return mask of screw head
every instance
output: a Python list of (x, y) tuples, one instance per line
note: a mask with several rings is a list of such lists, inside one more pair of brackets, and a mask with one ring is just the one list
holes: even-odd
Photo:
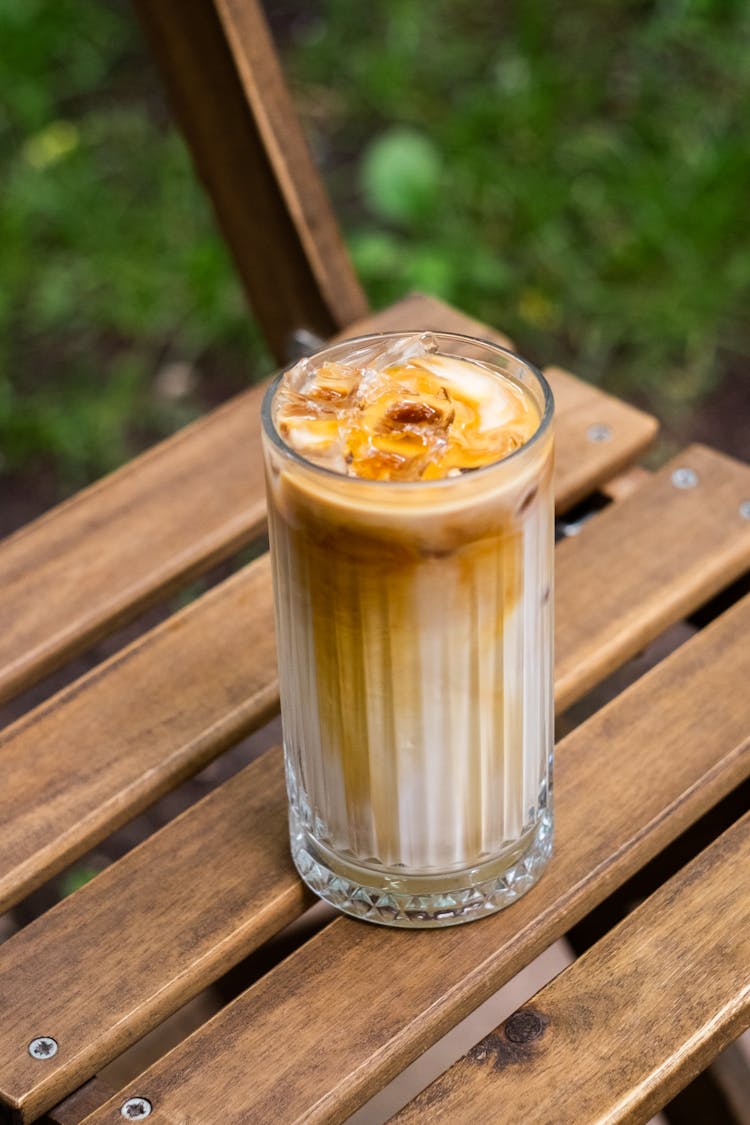
[(28, 1053), (34, 1058), (43, 1061), (53, 1057), (58, 1051), (58, 1044), (56, 1040), (49, 1036), (41, 1036), (33, 1038), (28, 1047)]
[(681, 467), (674, 470), (671, 477), (671, 480), (674, 487), (685, 490), (695, 488), (699, 482), (698, 474), (692, 469), (687, 467)]
[(589, 441), (596, 443), (608, 442), (612, 437), (612, 430), (610, 426), (604, 423), (593, 423), (587, 429), (586, 434)]
[(120, 1115), (124, 1118), (130, 1120), (140, 1120), (150, 1115), (152, 1111), (152, 1104), (148, 1099), (141, 1097), (131, 1097), (124, 1102), (120, 1109)]
[(739, 513), (742, 518), (746, 520), (750, 521), (750, 499), (744, 501), (740, 503), (739, 509)]

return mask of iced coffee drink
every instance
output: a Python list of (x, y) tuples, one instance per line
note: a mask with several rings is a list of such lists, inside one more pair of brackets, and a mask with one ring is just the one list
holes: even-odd
[(552, 655), (552, 398), (543, 377), (515, 355), (489, 343), (451, 334), (406, 334), (367, 337), (333, 346), (283, 372), (269, 390), (264, 405), (264, 439), (285, 752), (293, 857), (302, 877), (319, 895), (348, 913), (393, 926), (440, 926), (480, 917), (510, 903), (537, 881), (551, 849)]

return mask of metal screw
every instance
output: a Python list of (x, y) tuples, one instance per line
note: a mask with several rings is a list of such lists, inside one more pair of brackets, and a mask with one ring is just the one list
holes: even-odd
[(672, 483), (674, 487), (685, 490), (695, 488), (699, 481), (698, 475), (693, 469), (685, 467), (681, 467), (673, 471), (671, 478)]
[(588, 440), (595, 443), (600, 443), (609, 441), (612, 437), (612, 430), (609, 425), (602, 423), (594, 423), (588, 427), (586, 432)]
[(740, 516), (744, 519), (750, 521), (750, 500), (746, 500), (740, 503), (739, 510)]
[(120, 1109), (120, 1115), (124, 1118), (132, 1120), (136, 1120), (144, 1118), (150, 1115), (152, 1111), (152, 1104), (148, 1099), (141, 1097), (131, 1097), (124, 1102)]
[(28, 1046), (28, 1052), (34, 1058), (40, 1060), (45, 1060), (53, 1057), (58, 1051), (58, 1044), (55, 1039), (49, 1036), (41, 1036), (33, 1039)]

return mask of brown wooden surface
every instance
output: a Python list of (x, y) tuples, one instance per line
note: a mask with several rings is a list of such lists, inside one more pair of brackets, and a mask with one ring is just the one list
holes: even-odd
[[(555, 417), (558, 430), (563, 426), (572, 428), (576, 438), (563, 444), (558, 443), (555, 450), (556, 472), (568, 482), (568, 495), (571, 506), (584, 498), (591, 490), (592, 476), (599, 486), (633, 462), (631, 447), (634, 426), (640, 428), (642, 420), (631, 414), (619, 415), (604, 408), (605, 404), (598, 396), (590, 397), (591, 387), (561, 368), (549, 367), (543, 369), (555, 396)], [(599, 432), (599, 427), (605, 427), (609, 434), (605, 441), (593, 440), (591, 436)], [(654, 419), (648, 442), (656, 435), (657, 426)]]
[(26, 894), (234, 742), (272, 716), (279, 706), (269, 560), (267, 554), (23, 718), (0, 735), (4, 782), (0, 794), (0, 912)]
[[(0, 910), (17, 900), (270, 715), (278, 705), (270, 577), (267, 560), (260, 560), (10, 727), (0, 738), (7, 779), (0, 793)], [(557, 705), (561, 710), (683, 613), (688, 612), (750, 562), (750, 525), (738, 516), (739, 499), (750, 490), (750, 469), (698, 448), (687, 452), (652, 478), (631, 498), (597, 515), (574, 540), (557, 545), (556, 637)], [(701, 488), (677, 495), (670, 482), (672, 467), (688, 458), (701, 469)]]
[(265, 526), (265, 502), (258, 422), (262, 389), (257, 387), (189, 427), (39, 519), (0, 544), (0, 699), (14, 693), (181, 583), (243, 545)]
[[(259, 411), (264, 386), (246, 392), (51, 512), (0, 544), (0, 699), (14, 694), (170, 590), (249, 541), (266, 526), (261, 456)], [(653, 419), (592, 387), (553, 373), (551, 379), (558, 405), (556, 493), (560, 511), (578, 499), (584, 478), (587, 490), (596, 487), (624, 463), (638, 457), (656, 432)], [(344, 335), (384, 330), (441, 328), (478, 334), (506, 344), (506, 338), (438, 301), (415, 295), (354, 325)], [(594, 401), (596, 416), (612, 427), (613, 440), (601, 445), (588, 441), (571, 403), (580, 393)]]
[(48, 1114), (41, 1118), (42, 1125), (78, 1125), (89, 1114), (100, 1106), (112, 1096), (113, 1090), (98, 1077), (90, 1080), (60, 1103)]
[(279, 363), (289, 359), (291, 336), (296, 329), (306, 329), (324, 338), (366, 314), (368, 306), (343, 244), (323, 183), (313, 162), (287, 90), (263, 13), (257, 0), (135, 0), (154, 56), (164, 75), (181, 129), (191, 148), (196, 167), (210, 195), (220, 226), (271, 348)]
[(647, 469), (637, 465), (633, 465), (604, 483), (601, 487), (601, 492), (611, 500), (622, 500), (631, 495), (649, 479), (651, 474)]
[(500, 1027), (486, 1037), (394, 1118), (401, 1124), (474, 1122), (576, 1125), (646, 1121), (750, 1024), (750, 897), (747, 893), (747, 874), (750, 869), (750, 817), (749, 813)]
[[(295, 873), (289, 854), (286, 802), (280, 751), (271, 751), (244, 770), (0, 947), (0, 994), (3, 1014), (0, 1038), (12, 1050), (0, 1063), (0, 1094), (19, 1095), (29, 1119), (49, 1107), (246, 954), (301, 913), (312, 900)], [(43, 1065), (29, 1056), (26, 1047), (35, 1034), (52, 1034), (59, 1044), (59, 1053)]]
[[(694, 445), (680, 454), (629, 497), (586, 523), (580, 534), (559, 544), (555, 556), (556, 582), (564, 583), (565, 596), (557, 601), (556, 641), (564, 634), (566, 647), (558, 650), (556, 662), (556, 704), (561, 711), (621, 663), (624, 657), (635, 655), (655, 635), (742, 574), (750, 564), (750, 521), (741, 518), (739, 506), (750, 493), (750, 467), (706, 448)], [(691, 468), (698, 476), (698, 485), (690, 489), (675, 488), (671, 474), (680, 467)], [(590, 558), (596, 562), (582, 571), (581, 563)]]
[[(131, 1092), (153, 1097), (158, 1121), (208, 1120), (220, 1090), (225, 1122), (280, 1120), (339, 1121), (664, 846), (750, 772), (750, 696), (745, 692), (726, 693), (727, 682), (745, 683), (750, 672), (750, 599), (745, 599), (564, 740), (558, 748), (556, 767), (556, 853), (540, 884), (510, 910), (476, 924), (442, 932), (403, 933), (339, 918), (145, 1075)], [(79, 917), (74, 897), (6, 944), (2, 961), (7, 967), (4, 995), (16, 998), (9, 1030), (0, 1029), (0, 1091), (33, 1109), (43, 1107), (98, 1064), (101, 1034), (122, 1011), (109, 990), (103, 1000), (95, 983), (102, 972), (110, 990), (120, 974), (97, 961), (77, 986), (78, 1006), (59, 1006), (50, 983), (60, 971), (49, 957), (37, 957), (37, 987), (65, 1023), (69, 1054), (59, 1053), (44, 1074), (30, 1066), (21, 1049), (41, 1010), (33, 998), (26, 943), (49, 938), (55, 918)], [(92, 936), (64, 924), (60, 932), (68, 946), (95, 947)], [(201, 840), (212, 840), (201, 861), (208, 866), (219, 841), (201, 831)], [(127, 1023), (108, 1032), (113, 1047), (119, 1034), (128, 1039)], [(246, 872), (254, 869), (237, 850), (232, 863)], [(91, 1122), (109, 1121), (111, 1109), (92, 1116)], [(84, 889), (93, 900), (100, 877)], [(156, 949), (172, 944), (163, 931)]]
[[(7, 903), (79, 854), (110, 830), (270, 711), (277, 703), (270, 581), (267, 559), (262, 558), (11, 728), (0, 748), (8, 772), (0, 809), (0, 855), (9, 856), (1, 886)], [(614, 540), (636, 535), (640, 560), (650, 559), (649, 542), (652, 524), (669, 528), (679, 565), (662, 569), (614, 568), (599, 600), (584, 602), (572, 616), (567, 610), (580, 586), (592, 583), (599, 564), (598, 541), (582, 533), (572, 566), (561, 568), (557, 584), (557, 662), (589, 673), (591, 636), (611, 655), (619, 644), (629, 645), (636, 621), (638, 637), (649, 637), (664, 621), (648, 607), (660, 600), (643, 598), (644, 619), (638, 599), (659, 582), (664, 596), (696, 569), (690, 509), (672, 521), (668, 502), (658, 521), (645, 522), (639, 513), (655, 513), (650, 491), (662, 489), (658, 474), (634, 499), (603, 514)], [(85, 1009), (85, 1029), (64, 1022), (65, 1037), (80, 1043), (85, 1034), (98, 1049), (116, 1022), (120, 1039), (132, 1026), (144, 1029), (209, 980), (217, 957), (237, 959), (247, 948), (237, 914), (228, 914), (203, 951), (175, 982), (175, 964), (152, 957), (160, 942), (171, 944), (190, 926), (200, 933), (205, 903), (199, 896), (177, 917), (178, 935), (173, 935), (163, 914), (137, 916), (139, 932), (121, 931), (114, 967), (100, 954), (98, 968), (105, 976), (123, 973), (142, 982), (141, 1004), (119, 1011), (107, 993), (103, 1010)], [(81, 959), (89, 948), (105, 949), (112, 915), (121, 899), (131, 895), (144, 902), (159, 894), (161, 856), (180, 852), (183, 823), (174, 832), (169, 825), (144, 848), (154, 856), (134, 874), (127, 861), (117, 865), (81, 896), (74, 896), (0, 952), (0, 980), (6, 957), (44, 930), (43, 948), (71, 947), (71, 934), (79, 935)], [(705, 475), (704, 501), (720, 532), (727, 516), (719, 498), (729, 476), (741, 492), (744, 468), (722, 461), (718, 486)], [(284, 851), (268, 855), (263, 877), (283, 902), (296, 879)], [(211, 803), (197, 806), (190, 815), (190, 830), (197, 839), (212, 839), (217, 818)], [(56, 980), (63, 967), (52, 959), (44, 977), (42, 953), (35, 953), (35, 981), (46, 992), (63, 994)], [(226, 852), (204, 855), (202, 876), (209, 886), (221, 886)], [(4, 979), (26, 1009), (35, 996), (25, 975), (20, 982), (11, 974)], [(280, 821), (284, 819), (282, 768), (278, 761), (274, 802)], [(247, 820), (247, 846), (261, 847), (260, 827)], [(232, 805), (235, 790), (227, 789), (225, 799)], [(670, 479), (670, 466), (660, 476)]]

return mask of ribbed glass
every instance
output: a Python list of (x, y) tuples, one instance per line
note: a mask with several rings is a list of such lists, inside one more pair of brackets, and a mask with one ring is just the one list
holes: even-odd
[[(526, 445), (498, 463), (451, 478), (415, 483), (361, 480), (312, 465), (286, 446), (272, 423), (273, 386), (264, 403), (264, 439), (284, 736), (293, 854), (301, 874), (316, 892), (349, 913), (394, 925), (443, 925), (468, 920), (503, 907), (535, 882), (551, 849), (553, 530), (551, 396), (543, 377), (518, 357), (489, 343), (449, 334), (433, 334), (442, 354), (480, 360), (522, 384), (537, 402), (542, 424)], [(327, 348), (326, 358), (344, 361), (354, 348), (366, 355), (367, 339)]]

